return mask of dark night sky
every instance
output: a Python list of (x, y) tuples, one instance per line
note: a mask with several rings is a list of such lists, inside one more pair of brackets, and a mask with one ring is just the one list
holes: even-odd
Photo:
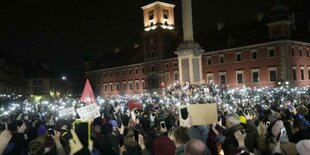
[[(73, 76), (77, 76), (82, 70), (82, 61), (84, 56), (90, 53), (99, 56), (105, 53), (112, 52), (115, 47), (126, 48), (130, 48), (134, 43), (141, 41), (141, 33), (143, 29), (142, 9), (140, 7), (152, 1), (150, 0), (95, 0), (91, 1), (87, 0), (22, 0), (18, 1), (6, 0), (0, 0), (0, 52), (8, 53), (17, 57), (22, 60), (39, 59), (50, 64), (50, 67), (56, 70), (60, 73), (66, 73)], [(275, 4), (275, 0), (193, 0), (194, 29), (195, 33), (215, 28), (217, 22), (222, 22), (227, 25), (250, 21), (256, 19), (256, 10), (268, 11), (270, 7)], [(177, 23), (177, 27), (181, 28), (180, 5), (180, 0), (165, 0), (177, 5), (175, 11)], [(308, 3), (307, 0), (283, 0), (289, 3), (294, 3), (294, 9), (305, 6), (297, 2)]]

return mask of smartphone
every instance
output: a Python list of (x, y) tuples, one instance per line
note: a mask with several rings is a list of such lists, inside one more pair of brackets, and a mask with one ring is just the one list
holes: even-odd
[(181, 115), (182, 119), (186, 120), (188, 117), (188, 112), (187, 107), (185, 107), (180, 110), (181, 111)]
[(120, 138), (119, 145), (121, 148), (124, 144), (124, 139), (122, 138)]
[(76, 121), (73, 126), (74, 128), (74, 130), (79, 138), (79, 139), (84, 146), (87, 147), (88, 147), (90, 138), (90, 126), (88, 122), (84, 121)]
[(166, 128), (165, 122), (163, 121), (161, 122), (160, 123), (160, 124), (162, 128)]
[(134, 130), (134, 135), (136, 143), (137, 142), (139, 141), (139, 131), (138, 130)]
[(294, 110), (293, 109), (293, 106), (292, 105), (288, 105), (289, 112), (290, 111)]
[(48, 134), (51, 135), (55, 135), (54, 129), (53, 128), (49, 128), (48, 130)]

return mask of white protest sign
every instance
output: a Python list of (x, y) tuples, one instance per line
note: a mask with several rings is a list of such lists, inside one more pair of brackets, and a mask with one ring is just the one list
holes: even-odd
[(62, 109), (58, 111), (59, 117), (62, 117), (70, 115), (75, 115), (75, 110), (72, 106), (71, 108)]
[(95, 104), (92, 104), (85, 106), (77, 109), (77, 111), (79, 115), (81, 120), (90, 120), (101, 116), (97, 105)]

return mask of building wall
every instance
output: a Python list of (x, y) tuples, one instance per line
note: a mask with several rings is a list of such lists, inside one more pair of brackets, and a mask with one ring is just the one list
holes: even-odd
[[(226, 71), (226, 85), (233, 88), (240, 87), (244, 85), (250, 87), (254, 87), (277, 86), (278, 82), (285, 81), (289, 81), (291, 84), (291, 86), (302, 86), (309, 85), (310, 83), (308, 72), (308, 65), (310, 67), (310, 57), (307, 51), (310, 46), (310, 44), (306, 43), (301, 44), (300, 42), (288, 41), (285, 42), (289, 48), (294, 48), (295, 53), (293, 57), (291, 53), (287, 54), (288, 65), (282, 65), (281, 61), (283, 61), (281, 58), (281, 41), (273, 42), (249, 46), (206, 53), (202, 56), (204, 78), (206, 82), (211, 80), (207, 76), (213, 73), (213, 78), (212, 82), (215, 84), (220, 84), (220, 74)], [(292, 74), (291, 67), (296, 66), (296, 74), (297, 79), (295, 80), (292, 79), (292, 75), (288, 76), (288, 78), (282, 77), (283, 71), (280, 67), (287, 67), (285, 70), (289, 72), (286, 74)], [(269, 75), (269, 69), (276, 69), (277, 72), (275, 81), (271, 81)], [(253, 82), (252, 71), (258, 71), (259, 79), (257, 82)], [(237, 75), (240, 71), (243, 72), (243, 82), (239, 83), (237, 81)], [(219, 59), (220, 54), (224, 56), (225, 62), (220, 64)], [(251, 56), (252, 52), (254, 52), (257, 51), (257, 58), (252, 60)], [(236, 57), (237, 52), (241, 54), (241, 61), (237, 61)], [(274, 49), (274, 56), (269, 56), (269, 49)], [(301, 79), (301, 68), (304, 68), (304, 80)], [(211, 57), (212, 63), (208, 65), (208, 61)], [(300, 56), (299, 49), (301, 50), (303, 56)], [(293, 50), (288, 50), (289, 53)]]
[(4, 58), (0, 58), (0, 94), (14, 94), (12, 93), (19, 94), (23, 94), (24, 86), (23, 76), (23, 72), (22, 65), (17, 64), (10, 60)]

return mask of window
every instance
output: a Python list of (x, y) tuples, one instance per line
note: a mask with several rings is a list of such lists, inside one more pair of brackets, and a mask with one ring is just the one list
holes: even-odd
[(153, 50), (149, 51), (151, 52), (151, 57), (154, 57), (155, 55), (155, 51)]
[(302, 50), (300, 47), (299, 52), (300, 57), (304, 56), (303, 55)]
[(123, 90), (127, 90), (127, 82), (123, 82)]
[(110, 72), (110, 77), (112, 77), (113, 72)]
[(310, 66), (308, 66), (308, 78), (310, 81)]
[(106, 78), (106, 72), (104, 72), (104, 78)]
[(110, 83), (110, 90), (113, 91), (113, 83)]
[(257, 59), (257, 50), (253, 50), (251, 53), (251, 58), (253, 59)]
[(169, 16), (168, 11), (169, 10), (163, 10), (163, 15), (164, 19), (168, 19)]
[(108, 88), (107, 84), (104, 84), (104, 91), (107, 91), (108, 89)]
[(153, 20), (154, 18), (154, 10), (152, 10), (148, 12), (149, 20)]
[(138, 68), (135, 68), (135, 73), (138, 74)]
[(144, 67), (141, 67), (141, 71), (143, 75), (144, 73)]
[(291, 56), (295, 56), (295, 51), (293, 46), (291, 49)]
[(124, 69), (123, 71), (123, 75), (126, 75), (126, 71)]
[(120, 90), (120, 86), (119, 82), (116, 82), (116, 90)]
[(292, 74), (293, 80), (297, 80), (296, 71), (296, 66), (293, 66), (292, 69)]
[(176, 80), (174, 81), (179, 80), (178, 73), (178, 71), (175, 71), (174, 74), (174, 80)]
[(115, 76), (118, 76), (118, 71), (116, 71), (115, 74)]
[(170, 72), (165, 72), (165, 81), (169, 81), (170, 79)]
[(310, 52), (308, 48), (307, 51), (307, 57), (310, 57)]
[(136, 80), (135, 85), (136, 85), (136, 89), (139, 90), (139, 82), (140, 81)]
[(129, 89), (132, 90), (133, 89), (133, 85), (132, 81), (129, 81)]
[(174, 62), (173, 66), (174, 65), (176, 68), (177, 66), (177, 62)]
[(167, 68), (169, 68), (169, 63), (166, 63), (165, 66)]
[(133, 74), (132, 73), (132, 70), (130, 68), (129, 70), (129, 75)]
[(219, 72), (219, 76), (220, 80), (219, 78), (220, 84), (226, 84), (226, 72)]
[(143, 80), (141, 80), (143, 90), (145, 87), (145, 81)]
[(237, 83), (243, 83), (243, 72), (241, 69), (240, 71), (236, 71), (236, 79)]
[(242, 60), (241, 53), (239, 51), (237, 54), (236, 52), (235, 58), (236, 56), (236, 61), (241, 61)]
[(154, 72), (155, 70), (155, 66), (153, 65), (151, 65), (151, 71)]
[(275, 52), (274, 48), (269, 48), (268, 51), (268, 56), (270, 57), (274, 57), (275, 56)]
[(212, 64), (212, 60), (210, 55), (208, 58), (207, 56), (207, 64), (210, 65)]
[(219, 61), (220, 63), (224, 63), (224, 55), (219, 55)]
[(277, 67), (270, 67), (269, 69), (268, 67), (269, 75), (269, 81), (276, 81), (277, 79)]
[(207, 83), (213, 83), (213, 73), (207, 73)]
[(301, 80), (304, 80), (304, 67), (302, 66), (300, 67), (301, 71), (300, 69), (301, 73)]
[(252, 74), (252, 82), (255, 82), (253, 83), (258, 82), (259, 82), (259, 69), (253, 69), (251, 70)]

